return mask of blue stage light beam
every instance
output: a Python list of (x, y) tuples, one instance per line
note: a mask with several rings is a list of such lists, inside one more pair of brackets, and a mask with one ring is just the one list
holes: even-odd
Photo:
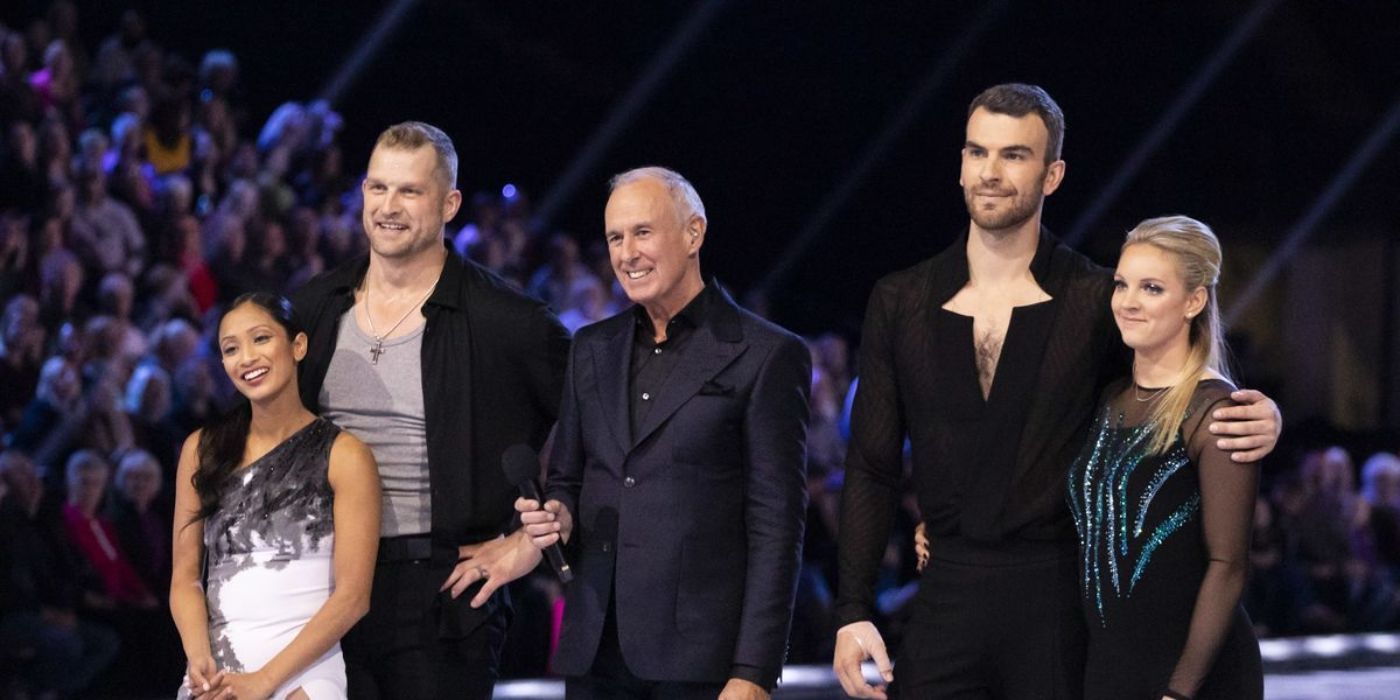
[(363, 69), (375, 56), (390, 36), (398, 29), (419, 0), (396, 0), (393, 4), (389, 5), (372, 25), (370, 31), (357, 45), (350, 57), (344, 61), (334, 75), (321, 90), (317, 97), (334, 107)]
[(1278, 4), (1280, 0), (1259, 0), (1209, 58), (1153, 127), (1129, 154), (1098, 194), (1089, 200), (1088, 205), (1066, 233), (1065, 240), (1072, 247), (1081, 243), (1089, 231), (1135, 178), (1150, 158), (1173, 132), (1184, 117), (1195, 105), (1200, 98)]
[(1233, 325), (1239, 318), (1263, 293), (1268, 286), (1311, 235), (1316, 227), (1334, 208), (1380, 152), (1385, 149), (1400, 129), (1400, 95), (1362, 143), (1298, 222), (1290, 228), (1282, 244), (1277, 247), (1240, 296), (1235, 299), (1224, 317), (1226, 325)]
[(853, 166), (845, 170), (846, 176), (821, 200), (821, 204), (809, 218), (758, 286), (759, 290), (770, 291), (783, 282), (808, 249), (828, 227), (830, 223), (889, 150), (923, 111), (932, 97), (989, 27), (1008, 8), (1005, 0), (996, 0), (985, 4), (981, 11), (931, 67), (874, 139), (869, 142)]
[(598, 163), (622, 132), (649, 101), (678, 62), (685, 56), (723, 8), (728, 4), (728, 0), (703, 0), (696, 4), (691, 12), (677, 27), (673, 34), (661, 44), (661, 48), (641, 75), (623, 98), (619, 100), (542, 199), (531, 224), (536, 231), (546, 229), (557, 214), (568, 202), (583, 181), (596, 168)]

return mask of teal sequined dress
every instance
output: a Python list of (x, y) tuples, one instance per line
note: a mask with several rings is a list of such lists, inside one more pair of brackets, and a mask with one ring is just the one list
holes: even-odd
[(1204, 419), (1216, 408), (1229, 404), (1230, 384), (1217, 380), (1200, 381), (1174, 446), (1163, 455), (1146, 454), (1151, 432), (1145, 424), (1158, 392), (1120, 381), (1107, 389), (1088, 442), (1068, 476), (1068, 499), (1080, 540), (1080, 585), (1089, 638), (1085, 680), (1085, 698), (1160, 700), (1167, 689), (1195, 698), (1262, 698), (1262, 675), (1257, 641), (1240, 602), (1246, 558), (1258, 477), (1257, 465), (1232, 463), (1228, 454), (1217, 449)]

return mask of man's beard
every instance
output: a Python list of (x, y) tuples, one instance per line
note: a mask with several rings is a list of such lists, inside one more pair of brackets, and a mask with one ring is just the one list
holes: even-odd
[(977, 207), (975, 189), (964, 188), (965, 205), (972, 221), (982, 230), (993, 233), (1014, 230), (1038, 212), (1043, 201), (1043, 187), (1048, 171), (1048, 167), (1042, 173), (1031, 190), (1025, 193), (1019, 193), (1013, 198), (1009, 209), (989, 212), (981, 210)]

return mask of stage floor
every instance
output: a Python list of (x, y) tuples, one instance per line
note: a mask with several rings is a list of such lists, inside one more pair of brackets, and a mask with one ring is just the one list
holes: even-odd
[[(1400, 634), (1366, 634), (1267, 640), (1260, 644), (1265, 667), (1265, 696), (1267, 700), (1395, 700), (1400, 694)], [(784, 700), (835, 700), (845, 697), (829, 667), (809, 666), (788, 666), (784, 672), (784, 683), (773, 696)], [(497, 685), (495, 699), (554, 700), (564, 698), (563, 681), (550, 679), (508, 681)], [(875, 668), (867, 663), (866, 676), (874, 679)]]
[[(1282, 674), (1267, 674), (1265, 680), (1265, 696), (1267, 700), (1394, 700), (1400, 693), (1400, 668), (1360, 668), (1356, 669)], [(509, 681), (497, 687), (496, 698), (552, 700), (564, 698), (562, 682), (549, 680)], [(828, 687), (781, 687), (773, 697), (783, 699), (838, 700), (846, 697), (840, 690), (833, 679)]]

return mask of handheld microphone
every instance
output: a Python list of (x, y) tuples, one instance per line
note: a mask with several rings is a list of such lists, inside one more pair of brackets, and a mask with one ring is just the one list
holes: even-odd
[[(535, 477), (539, 470), (539, 461), (536, 452), (526, 444), (517, 444), (508, 448), (504, 453), (502, 459), (502, 467), (507, 480), (519, 489), (520, 495), (524, 498), (537, 501), (543, 508), (544, 501)], [(545, 557), (561, 582), (568, 583), (573, 577), (570, 567), (565, 559), (559, 541), (544, 549)]]

